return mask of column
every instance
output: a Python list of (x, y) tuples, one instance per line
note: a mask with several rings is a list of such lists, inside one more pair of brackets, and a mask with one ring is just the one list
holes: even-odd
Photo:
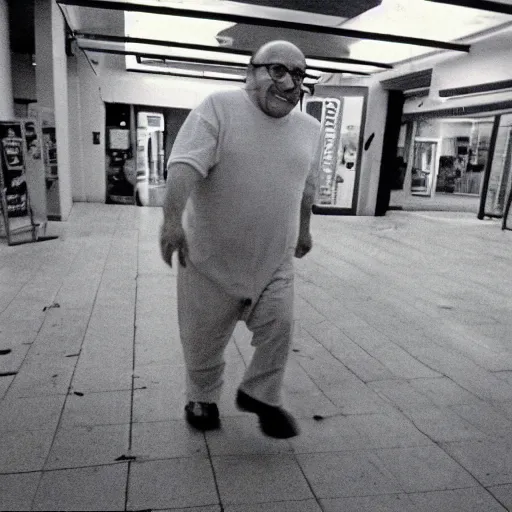
[(0, 119), (9, 120), (14, 118), (14, 108), (12, 86), (11, 57), (10, 52), (9, 29), (9, 21), (7, 0), (0, 0), (0, 89)]
[[(57, 195), (61, 219), (65, 220), (68, 216), (72, 207), (71, 174), (70, 166), (69, 114), (67, 60), (65, 49), (65, 23), (61, 12), (55, 0), (35, 0), (34, 6), (36, 51), (36, 86), (38, 106), (53, 111), (55, 120), (57, 148), (58, 170), (58, 189), (54, 190)], [(51, 200), (48, 205), (50, 210)]]

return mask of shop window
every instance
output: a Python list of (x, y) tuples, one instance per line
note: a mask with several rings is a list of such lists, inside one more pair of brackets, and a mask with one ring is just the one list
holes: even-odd
[[(468, 118), (434, 118), (419, 121), (415, 141), (415, 147), (421, 154), (415, 152), (415, 161), (412, 169), (411, 184), (411, 194), (432, 195), (434, 191), (448, 193), (465, 194), (478, 196), (481, 192), (484, 175), (489, 155), (489, 147), (493, 123), (493, 118), (472, 119)], [(431, 153), (425, 153), (425, 143), (430, 144), (430, 151), (434, 151), (434, 143), (439, 144), (435, 148), (437, 152), (436, 161), (431, 165), (429, 157)]]
[(485, 205), (485, 213), (489, 215), (498, 216), (502, 216), (504, 209), (507, 195), (512, 186), (512, 113), (501, 116), (496, 140), (494, 153)]

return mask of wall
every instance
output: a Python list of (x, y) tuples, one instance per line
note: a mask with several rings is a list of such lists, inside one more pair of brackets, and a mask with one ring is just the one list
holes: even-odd
[[(77, 185), (81, 191), (80, 195), (74, 200), (84, 200), (90, 202), (104, 202), (106, 197), (105, 158), (105, 107), (101, 97), (98, 78), (83, 53), (80, 51), (76, 53), (79, 89), (79, 110), (74, 114), (80, 117), (79, 139), (82, 150), (82, 165), (71, 170), (73, 182), (77, 181), (81, 185)], [(93, 132), (100, 132), (100, 144), (93, 144)]]
[(50, 10), (51, 14), (51, 33), (53, 85), (54, 105), (56, 128), (58, 161), (59, 169), (59, 189), (60, 207), (62, 220), (66, 220), (71, 212), (73, 202), (71, 173), (72, 161), (70, 142), (70, 117), (71, 113), (68, 97), (68, 66), (65, 48), (65, 23), (58, 5), (52, 1)]
[[(81, 52), (78, 61), (80, 92), (81, 143), (83, 158), (82, 168), (74, 171), (73, 180), (81, 180), (86, 194), (74, 196), (74, 200), (85, 200), (91, 202), (104, 202), (106, 197), (105, 158), (105, 103), (119, 103), (169, 108), (191, 109), (198, 105), (206, 96), (215, 90), (238, 88), (240, 85), (218, 82), (207, 83), (203, 80), (184, 79), (139, 73), (128, 73), (121, 68), (109, 68), (109, 55), (98, 56), (98, 64), (91, 67)], [(92, 131), (101, 132), (101, 145), (92, 145)]]
[(28, 100), (35, 101), (37, 96), (36, 91), (36, 67), (32, 65), (32, 59), (31, 55), (25, 54), (12, 53), (11, 56), (12, 81), (13, 87), (13, 96), (15, 100)]
[(490, 40), (473, 43), (470, 53), (449, 58), (438, 64), (433, 71), (430, 96), (434, 98), (438, 95), (438, 91), (447, 88), (460, 87), (511, 79), (512, 75), (510, 64), (512, 60), (512, 28)]
[(69, 119), (69, 144), (71, 156), (71, 170), (70, 168), (72, 195), (73, 201), (86, 201), (87, 196), (84, 177), (82, 172), (83, 166), (82, 129), (82, 116), (76, 114), (80, 111), (80, 91), (78, 67), (78, 60), (76, 56), (68, 58), (67, 64), (68, 70), (68, 92), (69, 110), (70, 114)]
[[(512, 27), (507, 27), (496, 34), (472, 44), (470, 53), (454, 55), (446, 54), (429, 61), (432, 67), (432, 79), (428, 98), (414, 99), (407, 101), (404, 107), (404, 113), (417, 114), (438, 110), (479, 105), (501, 101), (512, 101), (512, 90), (485, 94), (478, 94), (461, 97), (445, 98), (439, 97), (439, 90), (470, 86), (512, 79), (512, 74), (510, 64), (512, 60)], [(423, 69), (420, 61), (414, 65), (416, 70)]]
[(207, 82), (201, 79), (185, 79), (177, 77), (128, 72), (123, 69), (112, 69), (105, 67), (99, 71), (99, 84), (101, 91), (102, 100), (106, 102), (157, 106), (175, 108), (191, 109), (198, 105), (206, 96), (216, 90), (225, 90), (238, 88), (242, 85), (234, 85), (230, 83), (216, 82)]
[(14, 108), (12, 91), (13, 87), (11, 73), (5, 71), (11, 69), (11, 58), (9, 34), (9, 17), (7, 0), (0, 0), (0, 119), (4, 119), (8, 120), (14, 118)]
[(387, 110), (387, 93), (379, 83), (371, 83), (369, 86), (366, 121), (364, 129), (363, 141), (366, 142), (371, 135), (374, 134), (374, 138), (368, 150), (363, 150), (361, 164), (361, 172), (359, 184), (359, 190), (357, 215), (374, 215), (378, 190), (383, 143)]

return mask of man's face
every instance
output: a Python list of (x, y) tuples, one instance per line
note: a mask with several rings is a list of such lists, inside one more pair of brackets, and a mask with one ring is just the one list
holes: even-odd
[(254, 68), (252, 71), (253, 75), (252, 86), (247, 89), (253, 100), (264, 113), (272, 117), (279, 118), (288, 115), (299, 102), (302, 82), (300, 75), (305, 69), (305, 61), (303, 56), (288, 48), (284, 48), (277, 51), (269, 52), (263, 55), (256, 56), (253, 61)]

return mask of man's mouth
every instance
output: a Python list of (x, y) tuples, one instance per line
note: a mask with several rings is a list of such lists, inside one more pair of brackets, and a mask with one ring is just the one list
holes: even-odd
[(291, 104), (294, 105), (296, 104), (296, 100), (295, 102), (294, 98), (289, 98), (281, 95), (277, 93), (274, 93), (274, 96), (278, 99), (280, 100)]

